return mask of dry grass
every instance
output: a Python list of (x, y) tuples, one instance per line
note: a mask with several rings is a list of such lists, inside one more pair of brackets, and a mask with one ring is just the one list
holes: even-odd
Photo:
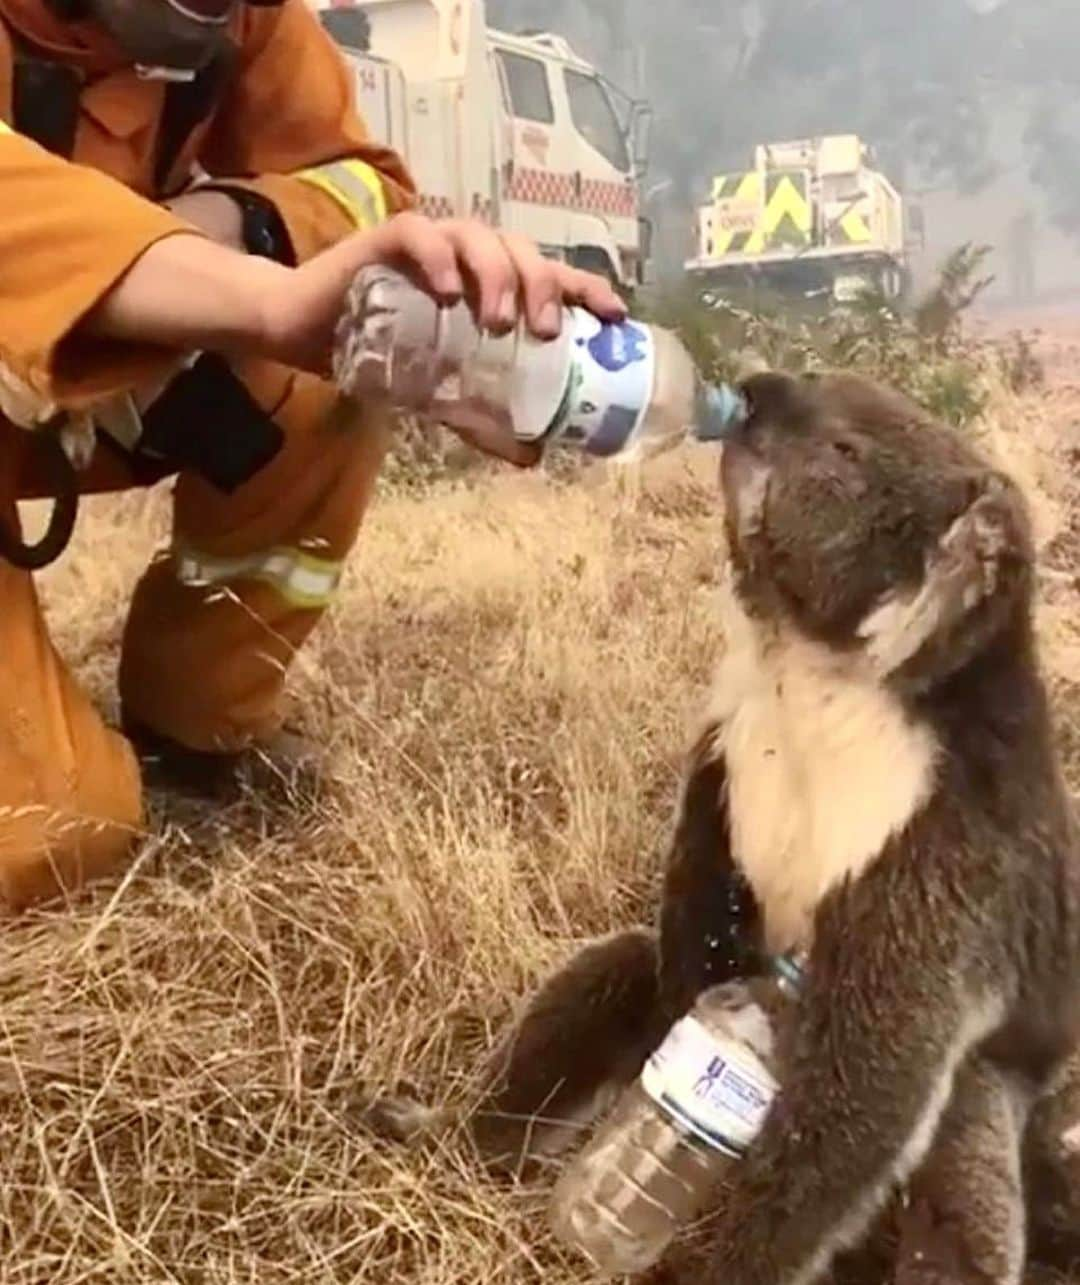
[[(181, 827), (166, 816), (129, 876), (83, 903), (9, 927), (0, 945), (0, 1281), (3, 1285), (301, 1283), (480, 1285), (583, 1280), (582, 1270), (545, 1239), (543, 1191), (492, 1186), (453, 1148), (426, 1160), (383, 1149), (363, 1133), (356, 1114), (365, 1089), (408, 1078), (439, 1094), (455, 1094), (516, 997), (581, 938), (650, 913), (686, 727), (717, 642), (710, 602), (721, 548), (711, 454), (692, 452), (657, 463), (640, 496), (522, 476), (483, 479), (473, 488), (385, 496), (370, 520), (340, 607), (295, 671), (301, 722), (331, 748), (335, 778), (317, 806), (269, 809), (255, 801)], [(108, 707), (124, 600), (145, 555), (162, 533), (159, 497), (96, 502), (71, 556), (46, 579), (56, 639), (95, 695)], [(1051, 577), (1047, 627), (1063, 692), (1080, 669), (1065, 607), (1076, 610), (1075, 586)], [(1063, 570), (1057, 471), (1039, 451), (1025, 463), (1045, 493), (1047, 567)], [(1048, 423), (1042, 402), (1011, 405), (1001, 392), (990, 434), (1007, 442), (1017, 415)]]
[[(705, 679), (715, 640), (708, 602), (718, 551), (710, 455), (698, 465), (670, 461), (655, 493), (627, 502), (608, 489), (565, 488), (538, 478), (504, 477), (476, 488), (386, 498), (371, 518), (339, 609), (296, 670), (301, 722), (331, 747), (335, 779), (320, 805), (270, 813), (256, 803), (148, 841), (132, 878), (82, 905), (9, 929), (0, 949), (0, 1277), (3, 1282), (148, 1282), (515, 1281), (574, 1278), (537, 1233), (538, 1193), (484, 1186), (461, 1155), (418, 1163), (375, 1148), (356, 1122), (361, 1087), (409, 1078), (452, 1093), (516, 995), (579, 938), (648, 912), (693, 688)], [(108, 702), (124, 598), (160, 532), (160, 505), (138, 498), (93, 504), (72, 555), (49, 577), (47, 598), (57, 640), (96, 695)]]

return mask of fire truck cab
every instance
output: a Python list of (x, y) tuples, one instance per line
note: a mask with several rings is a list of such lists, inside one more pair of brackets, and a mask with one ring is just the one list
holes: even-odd
[(648, 107), (619, 92), (559, 36), (549, 33), (511, 34), (487, 28), (482, 0), (312, 0), (325, 27), (339, 43), (354, 74), (358, 104), (374, 136), (398, 149), (409, 165), (421, 193), (420, 209), (435, 216), (472, 216), (529, 236), (552, 256), (601, 273), (628, 291), (645, 280), (650, 240), (648, 223), (640, 217), (639, 184), (646, 166)]

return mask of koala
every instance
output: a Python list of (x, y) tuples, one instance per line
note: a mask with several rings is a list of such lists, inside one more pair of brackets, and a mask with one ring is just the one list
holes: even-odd
[[(1027, 511), (1015, 485), (981, 459), (970, 443), (898, 394), (854, 376), (757, 373), (741, 385), (751, 413), (721, 454), (727, 558), (722, 599), (725, 644), (683, 781), (654, 931), (632, 931), (590, 944), (542, 986), (491, 1058), (468, 1130), (487, 1163), (509, 1170), (561, 1149), (636, 1075), (649, 1054), (705, 987), (758, 973), (769, 955), (801, 947), (810, 953), (803, 994), (779, 1033), (779, 1094), (755, 1143), (701, 1223), (651, 1273), (667, 1285), (810, 1285), (840, 1269), (895, 1206), (899, 1285), (966, 1280), (1013, 1285), (1026, 1264), (1029, 1174), (1055, 1166), (1053, 1123), (1037, 1129), (1077, 1043), (1080, 1002), (1080, 871), (1075, 824), (1059, 767), (1033, 633), (1033, 551)], [(393, 1101), (375, 1108), (380, 1126), (401, 1135), (447, 1125), (449, 1115)]]

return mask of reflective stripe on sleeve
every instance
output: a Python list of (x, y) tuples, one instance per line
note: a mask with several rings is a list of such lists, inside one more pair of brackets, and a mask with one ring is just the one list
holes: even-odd
[(319, 609), (328, 606), (336, 595), (343, 569), (343, 562), (319, 558), (297, 548), (280, 547), (264, 552), (230, 558), (219, 558), (187, 550), (174, 550), (173, 558), (177, 579), (185, 586), (213, 588), (225, 586), (235, 581), (254, 580), (271, 585), (289, 605), (302, 609)]
[(356, 160), (343, 160), (299, 171), (295, 177), (320, 189), (340, 206), (359, 230), (372, 228), (385, 221), (388, 215), (386, 196), (381, 177), (376, 170), (366, 163)]

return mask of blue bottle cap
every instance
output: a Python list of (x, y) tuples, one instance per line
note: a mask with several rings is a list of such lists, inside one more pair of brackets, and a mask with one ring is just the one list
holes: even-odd
[(750, 412), (745, 399), (737, 390), (726, 384), (704, 384), (698, 398), (696, 422), (693, 431), (694, 438), (701, 442), (721, 441), (733, 434), (738, 427), (746, 421)]
[(804, 974), (804, 957), (791, 952), (772, 957), (769, 962), (771, 970), (781, 985), (785, 985), (792, 991), (797, 992), (801, 987)]

